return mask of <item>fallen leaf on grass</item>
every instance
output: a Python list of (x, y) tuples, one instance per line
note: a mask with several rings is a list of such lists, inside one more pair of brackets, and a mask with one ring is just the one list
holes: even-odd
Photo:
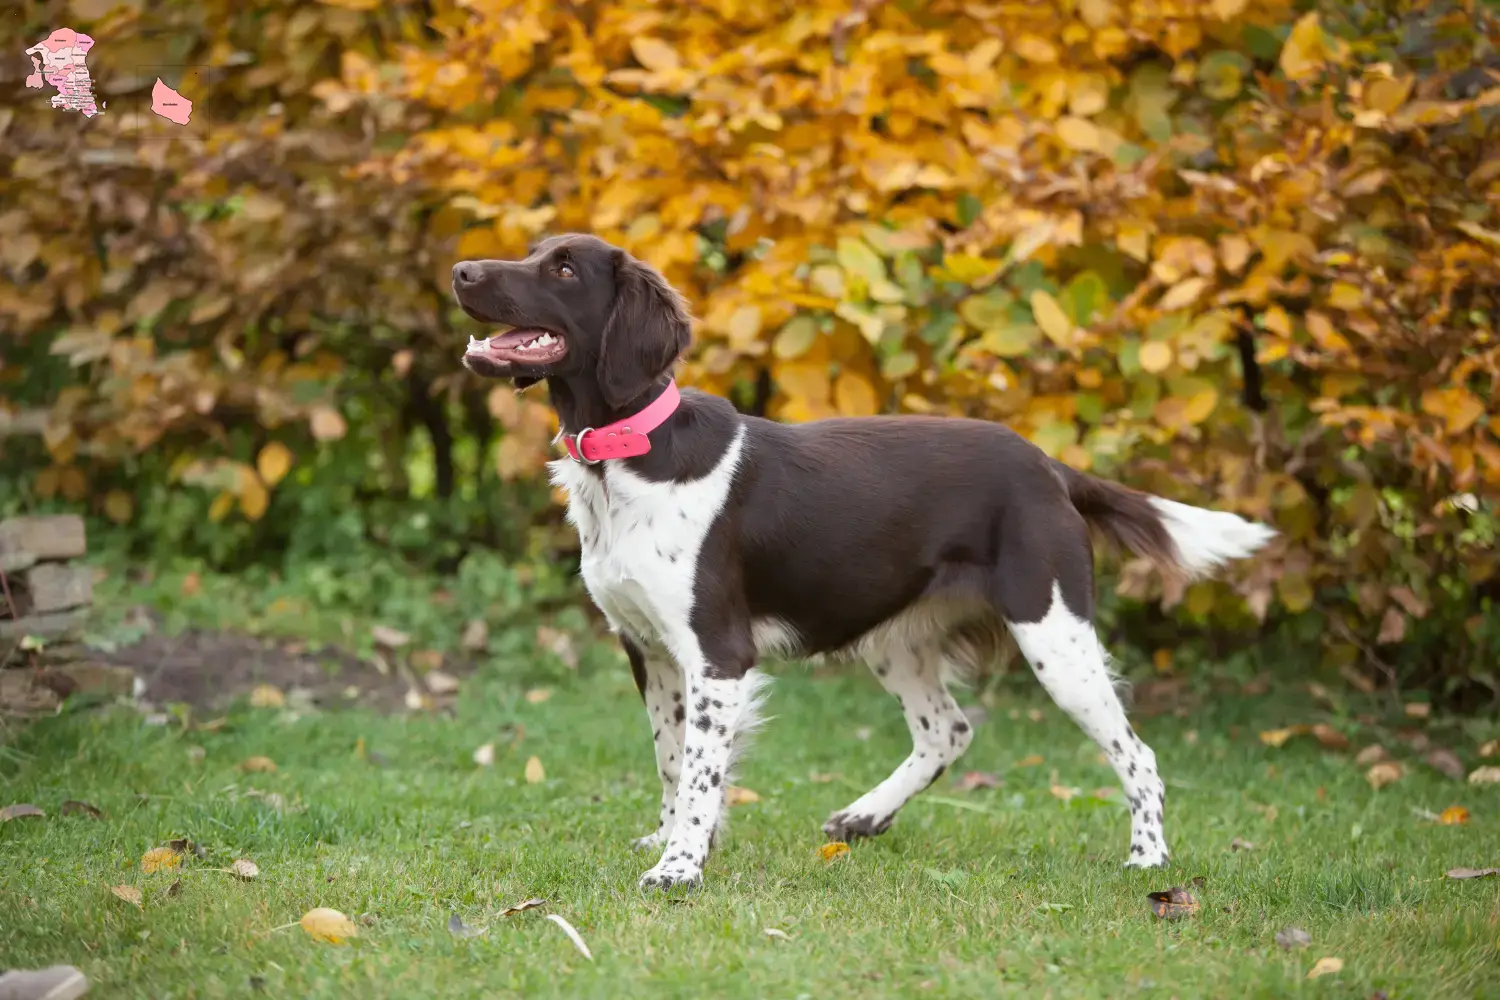
[(454, 912), (448, 920), (447, 929), (452, 936), (463, 939), (470, 938), (484, 933), (484, 928), (477, 928), (466, 925), (458, 914)]
[(1329, 956), (1319, 959), (1308, 973), (1306, 978), (1313, 979), (1326, 975), (1340, 972), (1344, 966), (1342, 958)]
[(1406, 715), (1411, 718), (1422, 719), (1430, 718), (1431, 712), (1431, 707), (1430, 703), (1422, 702), (1405, 703), (1404, 710)]
[(1033, 754), (1025, 757), (1017, 761), (1013, 766), (1018, 768), (1036, 766), (1040, 765), (1044, 763), (1044, 759), (1041, 755)]
[(545, 772), (539, 757), (533, 755), (527, 760), (524, 772), (525, 780), (530, 784), (536, 784), (542, 782), (545, 778)]
[(358, 930), (355, 924), (342, 912), (329, 908), (319, 907), (310, 910), (301, 917), (298, 923), (307, 934), (317, 940), (333, 944), (343, 944), (346, 939), (357, 935)]
[(548, 914), (545, 919), (556, 923), (564, 932), (583, 956), (592, 962), (592, 956), (588, 948), (579, 934), (567, 920), (556, 914)]
[(767, 937), (780, 940), (791, 940), (790, 935), (779, 929), (775, 928), (766, 928), (762, 931)]
[(1254, 843), (1248, 841), (1237, 837), (1230, 842), (1230, 849), (1235, 852), (1242, 851), (1252, 851), (1255, 847)]
[(257, 708), (278, 708), (284, 706), (286, 701), (285, 695), (278, 687), (268, 684), (261, 684), (252, 690), (249, 698), (251, 706)]
[(728, 805), (733, 806), (756, 803), (761, 800), (759, 794), (750, 789), (739, 786), (731, 785), (726, 790), (725, 800)]
[(1452, 751), (1445, 748), (1434, 748), (1425, 755), (1423, 759), (1429, 766), (1442, 773), (1453, 780), (1464, 780), (1465, 770), (1463, 763)]
[(420, 711), (433, 709), (434, 704), (430, 696), (423, 693), (414, 687), (409, 687), (404, 698), (404, 706), (411, 711)]
[(439, 670), (444, 660), (444, 654), (439, 650), (425, 649), (415, 651), (410, 654), (410, 662), (417, 670), (426, 673)]
[(1390, 761), (1383, 761), (1372, 766), (1365, 775), (1367, 781), (1374, 789), (1380, 789), (1401, 779), (1405, 774), (1405, 767), (1398, 762)]
[(461, 645), (465, 650), (473, 652), (484, 649), (488, 645), (489, 633), (487, 623), (481, 619), (473, 619), (466, 624), (460, 640)]
[(1049, 790), (1052, 795), (1062, 801), (1067, 802), (1081, 794), (1081, 789), (1074, 787), (1063, 786), (1056, 784), (1051, 784)]
[(1470, 813), (1465, 807), (1455, 805), (1444, 809), (1438, 816), (1436, 821), (1442, 825), (1459, 825), (1468, 823), (1470, 819)]
[(841, 841), (833, 841), (819, 846), (815, 851), (821, 860), (828, 862), (850, 855), (848, 843)]
[(500, 915), (503, 918), (534, 908), (542, 906), (546, 904), (546, 900), (541, 898), (530, 898), (512, 905), (503, 910)]
[(1367, 767), (1389, 759), (1389, 754), (1382, 745), (1372, 744), (1361, 750), (1354, 758), (1355, 764), (1362, 767)]
[(28, 803), (21, 803), (0, 808), (0, 822), (8, 822), (15, 819), (26, 817), (38, 817), (45, 818), (45, 812), (38, 807)]
[(64, 816), (75, 815), (83, 815), (97, 820), (103, 818), (103, 813), (99, 808), (87, 802), (79, 800), (67, 800), (62, 803), (59, 810), (60, 815)]
[(177, 868), (181, 864), (183, 853), (170, 847), (158, 847), (146, 852), (140, 859), (140, 866), (143, 872), (150, 874), (162, 870), (169, 870)]
[(123, 885), (111, 886), (111, 892), (118, 898), (143, 910), (143, 898), (141, 890), (133, 886)]
[(460, 688), (460, 682), (456, 677), (441, 670), (434, 669), (424, 675), (424, 682), (430, 692), (436, 695), (452, 694)]
[(489, 742), (477, 747), (473, 754), (472, 758), (475, 764), (482, 767), (492, 766), (495, 760), (496, 752), (494, 742)]
[(548, 688), (536, 688), (527, 691), (524, 697), (527, 702), (533, 704), (539, 704), (548, 700), (552, 695), (552, 690)]
[(1349, 740), (1344, 734), (1326, 723), (1319, 723), (1312, 726), (1311, 733), (1325, 749), (1336, 750), (1346, 750), (1349, 746)]
[(1289, 727), (1259, 732), (1259, 739), (1264, 745), (1274, 748), (1278, 748), (1284, 745), (1292, 736), (1305, 734), (1311, 731), (1311, 727), (1307, 725), (1298, 725)]
[(1500, 756), (1500, 739), (1488, 741), (1481, 745), (1478, 751), (1478, 755), (1482, 758), (1486, 758)]
[(572, 636), (567, 632), (543, 625), (538, 627), (536, 634), (537, 645), (550, 652), (560, 660), (569, 668), (576, 670), (579, 664), (578, 655), (573, 643)]
[(1455, 868), (1444, 873), (1448, 879), (1463, 880), (1488, 877), (1500, 873), (1500, 868), (1492, 867), (1483, 869), (1467, 868)]
[(1489, 784), (1500, 783), (1500, 767), (1494, 766), (1486, 766), (1475, 769), (1468, 777), (1468, 784)]
[(1308, 947), (1311, 942), (1311, 936), (1303, 929), (1293, 926), (1289, 926), (1277, 932), (1274, 939), (1277, 945), (1284, 950), (1302, 949)]
[(394, 649), (407, 645), (411, 641), (411, 637), (406, 633), (391, 627), (377, 624), (371, 628), (370, 633), (375, 642), (383, 646)]
[(1153, 914), (1158, 918), (1167, 920), (1180, 919), (1195, 915), (1201, 909), (1197, 899), (1185, 889), (1174, 886), (1165, 891), (1149, 893), (1148, 898)]
[(991, 773), (980, 771), (967, 771), (955, 784), (955, 789), (962, 791), (972, 791), (978, 789), (998, 788), (1003, 785), (1002, 779)]
[(258, 876), (259, 872), (258, 866), (251, 860), (242, 858), (234, 861), (227, 870), (231, 874), (244, 880), (251, 880)]
[(279, 769), (272, 758), (258, 754), (247, 759), (240, 764), (240, 769), (248, 773), (274, 773)]

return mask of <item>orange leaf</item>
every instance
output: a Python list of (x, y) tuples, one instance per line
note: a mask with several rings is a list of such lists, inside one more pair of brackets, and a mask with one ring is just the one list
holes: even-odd
[(848, 856), (850, 852), (848, 843), (840, 841), (835, 841), (821, 845), (817, 850), (817, 854), (823, 861), (827, 862)]

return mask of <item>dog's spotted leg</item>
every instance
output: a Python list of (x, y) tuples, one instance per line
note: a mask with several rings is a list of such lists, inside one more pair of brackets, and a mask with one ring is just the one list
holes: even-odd
[(968, 720), (946, 689), (941, 658), (933, 651), (899, 649), (871, 662), (871, 668), (887, 691), (896, 697), (904, 712), (914, 746), (909, 756), (881, 783), (846, 808), (833, 814), (822, 828), (834, 841), (883, 834), (905, 803), (935, 782), (969, 746), (973, 736)]
[(1060, 588), (1054, 587), (1050, 609), (1037, 621), (1029, 623), (1007, 622), (1019, 648), (1054, 701), (1101, 747), (1120, 780), (1131, 807), (1131, 845), (1126, 867), (1156, 867), (1168, 862), (1168, 850), (1163, 830), (1164, 790), (1153, 751), (1134, 733), (1115, 690), (1107, 659), (1092, 624), (1073, 613), (1064, 602)]
[(622, 635), (621, 642), (629, 659), (636, 684), (644, 702), (652, 729), (656, 762), (662, 789), (658, 824), (655, 831), (634, 841), (636, 848), (644, 850), (659, 848), (667, 842), (674, 823), (676, 793), (682, 766), (683, 742), (686, 709), (683, 675), (665, 651)]
[(726, 791), (737, 747), (736, 742), (754, 728), (765, 677), (754, 669), (737, 678), (708, 677), (706, 670), (687, 670), (687, 702), (681, 774), (674, 801), (675, 816), (659, 863), (641, 876), (640, 886), (663, 888), (701, 883), (704, 865), (723, 814)]

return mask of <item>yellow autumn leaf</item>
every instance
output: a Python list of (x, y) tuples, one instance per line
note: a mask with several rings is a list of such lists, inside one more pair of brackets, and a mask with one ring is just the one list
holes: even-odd
[(679, 68), (681, 64), (679, 55), (674, 48), (665, 41), (647, 36), (637, 36), (630, 41), (631, 51), (641, 65), (654, 72), (667, 72)]
[(755, 803), (760, 801), (760, 796), (753, 790), (739, 786), (731, 785), (726, 790), (725, 800), (728, 805), (733, 806)]
[(338, 411), (328, 405), (319, 405), (310, 410), (310, 426), (313, 436), (320, 441), (331, 441), (343, 438), (347, 432), (347, 423)]
[(286, 698), (284, 693), (275, 685), (263, 684), (252, 689), (249, 700), (252, 707), (261, 708), (278, 708), (285, 705)]
[(1031, 34), (1024, 34), (1015, 40), (1012, 47), (1016, 54), (1026, 61), (1039, 64), (1047, 64), (1056, 63), (1060, 57), (1057, 47), (1051, 42), (1037, 35)]
[(253, 521), (258, 520), (265, 514), (269, 501), (269, 495), (265, 487), (257, 480), (251, 480), (242, 484), (241, 492), (239, 496), (239, 505), (246, 517)]
[(256, 467), (261, 479), (267, 487), (273, 487), (284, 477), (291, 467), (293, 456), (289, 449), (279, 441), (272, 441), (262, 448), (256, 460)]
[(1287, 78), (1295, 82), (1304, 82), (1316, 76), (1327, 61), (1328, 54), (1325, 44), (1325, 32), (1317, 12), (1311, 12), (1306, 14), (1295, 23), (1283, 47), (1280, 57), (1280, 67)]
[(324, 907), (319, 907), (308, 911), (297, 922), (307, 934), (316, 940), (337, 945), (343, 944), (350, 938), (357, 936), (358, 930), (353, 921), (340, 911)]
[(1159, 374), (1167, 370), (1171, 366), (1174, 354), (1170, 345), (1160, 341), (1149, 341), (1141, 346), (1139, 354), (1139, 362), (1143, 370), (1151, 374)]
[(241, 858), (232, 862), (227, 871), (239, 878), (247, 881), (252, 880), (259, 875), (259, 868), (254, 862), (248, 859)]
[(545, 770), (538, 756), (530, 756), (525, 764), (524, 773), (525, 780), (529, 784), (538, 784), (545, 780)]
[(527, 702), (531, 704), (540, 704), (550, 699), (553, 693), (552, 689), (548, 688), (535, 688), (527, 691), (524, 697)]
[(235, 495), (227, 491), (221, 491), (210, 505), (208, 515), (210, 521), (216, 523), (223, 520), (233, 507), (235, 500)]
[(130, 904), (143, 909), (143, 894), (139, 888), (122, 884), (110, 887), (111, 893), (118, 898)]
[(833, 841), (819, 846), (816, 852), (820, 859), (827, 862), (848, 856), (850, 852), (849, 845), (842, 841)]
[(123, 490), (115, 489), (106, 494), (103, 505), (105, 514), (110, 520), (117, 524), (124, 524), (131, 520), (133, 513), (133, 498)]
[(1163, 311), (1169, 312), (1185, 308), (1196, 302), (1208, 285), (1207, 279), (1195, 276), (1186, 279), (1173, 286), (1163, 295), (1157, 307)]
[(1044, 758), (1040, 755), (1032, 754), (1021, 759), (1015, 763), (1014, 767), (1025, 767), (1038, 766), (1044, 763)]
[(250, 773), (275, 773), (278, 769), (276, 763), (271, 758), (261, 755), (257, 755), (246, 759), (240, 765), (241, 770)]
[(1405, 774), (1405, 768), (1401, 763), (1394, 761), (1383, 761), (1373, 765), (1366, 773), (1366, 780), (1373, 788), (1378, 789), (1385, 787), (1401, 779)]
[(1059, 139), (1071, 149), (1079, 151), (1097, 151), (1100, 147), (1100, 130), (1095, 124), (1082, 118), (1067, 116), (1058, 120), (1055, 127)]
[(1470, 813), (1465, 807), (1455, 805), (1446, 808), (1439, 814), (1437, 822), (1442, 825), (1458, 825), (1467, 824), (1470, 819)]
[(158, 871), (176, 869), (182, 862), (182, 853), (170, 847), (157, 847), (145, 853), (140, 860), (140, 866), (143, 872), (150, 874)]
[(1307, 979), (1314, 979), (1325, 975), (1338, 973), (1344, 968), (1344, 961), (1338, 957), (1323, 957), (1318, 960), (1307, 974)]
[(1443, 389), (1426, 391), (1422, 394), (1420, 404), (1423, 411), (1429, 415), (1441, 418), (1445, 421), (1449, 435), (1460, 434), (1468, 430), (1485, 412), (1485, 405), (1472, 393), (1462, 386), (1452, 386)]
[(865, 377), (855, 372), (846, 370), (840, 374), (834, 385), (834, 404), (843, 416), (867, 416), (876, 414), (879, 409), (879, 402), (875, 389)]
[(1072, 322), (1055, 298), (1043, 289), (1037, 289), (1030, 295), (1030, 304), (1037, 323), (1048, 338), (1059, 347), (1068, 348), (1073, 341), (1074, 329)]

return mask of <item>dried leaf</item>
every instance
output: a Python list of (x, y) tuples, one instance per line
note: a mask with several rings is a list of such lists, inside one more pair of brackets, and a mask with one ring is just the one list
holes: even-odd
[(1081, 789), (1075, 787), (1063, 786), (1056, 784), (1051, 784), (1049, 788), (1050, 793), (1056, 798), (1064, 802), (1067, 802), (1081, 794)]
[(252, 880), (259, 875), (259, 868), (254, 862), (248, 859), (241, 858), (232, 862), (228, 869), (229, 873), (243, 880)]
[(1488, 741), (1481, 745), (1478, 751), (1478, 755), (1482, 758), (1487, 758), (1500, 756), (1500, 739)]
[(533, 755), (526, 761), (524, 772), (524, 776), (527, 783), (532, 784), (540, 783), (545, 780), (545, 772), (539, 757)]
[(1238, 837), (1231, 840), (1230, 848), (1232, 852), (1245, 851), (1251, 851), (1255, 849), (1254, 843), (1248, 841)]
[(1324, 748), (1332, 750), (1345, 750), (1351, 744), (1346, 736), (1326, 723), (1318, 723), (1311, 726), (1311, 733)]
[(1275, 943), (1284, 950), (1299, 950), (1311, 945), (1311, 935), (1300, 927), (1289, 926), (1277, 932), (1275, 936)]
[(240, 764), (240, 769), (248, 773), (275, 773), (278, 769), (276, 763), (270, 758), (261, 754), (248, 758)]
[(329, 908), (319, 907), (308, 911), (297, 922), (307, 934), (316, 940), (337, 945), (345, 943), (348, 938), (358, 935), (358, 927), (342, 912)]
[(760, 801), (760, 796), (752, 790), (739, 786), (731, 785), (726, 789), (725, 800), (728, 805), (733, 806), (755, 803)]
[(488, 742), (478, 747), (473, 753), (472, 758), (475, 764), (482, 767), (488, 767), (493, 765), (496, 757), (496, 748), (494, 742)]
[(1184, 888), (1172, 887), (1167, 890), (1149, 893), (1147, 897), (1152, 911), (1157, 918), (1170, 920), (1186, 918), (1197, 914), (1200, 908), (1198, 900)]
[(1448, 870), (1445, 874), (1447, 878), (1457, 880), (1464, 880), (1489, 877), (1500, 873), (1500, 867), (1493, 867), (1478, 869), (1461, 867)]
[(147, 852), (140, 858), (140, 866), (143, 872), (150, 874), (162, 870), (171, 870), (177, 868), (181, 863), (183, 855), (181, 851), (168, 847), (158, 847)]
[(83, 815), (97, 820), (103, 818), (103, 813), (99, 808), (87, 802), (79, 800), (67, 800), (62, 803), (59, 809), (60, 816)]
[(1476, 769), (1468, 775), (1468, 784), (1491, 784), (1500, 783), (1500, 766), (1484, 766)]
[(382, 624), (378, 624), (371, 627), (370, 633), (375, 642), (380, 645), (392, 649), (400, 648), (409, 644), (411, 640), (410, 635), (397, 629)]
[(1317, 961), (1307, 975), (1307, 979), (1314, 979), (1325, 975), (1338, 973), (1343, 969), (1344, 963), (1342, 959), (1337, 957), (1323, 957)]
[(1380, 789), (1404, 777), (1406, 768), (1398, 762), (1390, 761), (1383, 761), (1372, 766), (1365, 775), (1367, 781), (1374, 789)]
[(284, 693), (276, 685), (263, 684), (253, 688), (249, 699), (252, 707), (261, 708), (279, 708), (284, 706), (286, 701)]
[(1017, 768), (1038, 766), (1044, 763), (1044, 759), (1041, 755), (1031, 754), (1017, 761), (1013, 766)]
[(549, 914), (544, 918), (555, 923), (561, 928), (584, 957), (592, 962), (592, 955), (581, 937), (571, 924), (564, 918), (556, 914)]
[(487, 647), (489, 639), (489, 630), (486, 622), (481, 619), (473, 619), (466, 624), (460, 640), (462, 648), (471, 652), (481, 651)]
[(26, 817), (35, 817), (44, 818), (46, 813), (37, 806), (27, 803), (21, 803), (0, 808), (0, 822), (8, 822), (15, 819)]
[(850, 852), (848, 843), (840, 841), (833, 841), (821, 845), (816, 849), (816, 853), (821, 860), (827, 862), (848, 856)]
[(441, 670), (434, 670), (427, 672), (423, 677), (424, 682), (433, 695), (445, 695), (454, 693), (459, 689), (460, 683), (457, 678)]
[(1366, 767), (1389, 759), (1389, 754), (1382, 745), (1372, 744), (1361, 750), (1354, 759), (1356, 766)]
[(1434, 748), (1427, 753), (1423, 759), (1429, 766), (1454, 780), (1463, 780), (1466, 772), (1463, 763), (1452, 751), (1445, 748)]
[(962, 791), (972, 791), (978, 789), (986, 789), (1003, 787), (1004, 781), (992, 773), (980, 771), (967, 771), (955, 784), (955, 789)]
[(526, 691), (525, 699), (528, 703), (535, 704), (539, 704), (547, 701), (552, 697), (553, 691), (549, 688), (537, 688)]
[(1464, 807), (1455, 805), (1446, 808), (1437, 816), (1437, 822), (1442, 825), (1458, 825), (1467, 824), (1470, 819), (1470, 812)]
[(111, 887), (111, 892), (118, 898), (139, 908), (143, 909), (143, 896), (141, 890), (136, 887), (122, 884)]
[(503, 910), (499, 916), (506, 917), (534, 908), (542, 906), (546, 904), (546, 900), (541, 898), (529, 898), (512, 905)]
[(1306, 734), (1312, 731), (1312, 726), (1300, 724), (1284, 728), (1259, 732), (1259, 739), (1264, 745), (1275, 748), (1281, 747), (1293, 736)]
[(263, 447), (257, 457), (256, 464), (257, 471), (261, 479), (267, 487), (274, 487), (286, 474), (290, 469), (293, 459), (291, 451), (279, 441), (272, 441)]
[(1411, 718), (1420, 719), (1426, 719), (1430, 717), (1431, 711), (1431, 707), (1430, 703), (1422, 702), (1411, 702), (1404, 705), (1404, 710), (1406, 715)]
[(764, 935), (770, 938), (780, 940), (791, 940), (790, 936), (780, 929), (774, 928), (763, 928)]

